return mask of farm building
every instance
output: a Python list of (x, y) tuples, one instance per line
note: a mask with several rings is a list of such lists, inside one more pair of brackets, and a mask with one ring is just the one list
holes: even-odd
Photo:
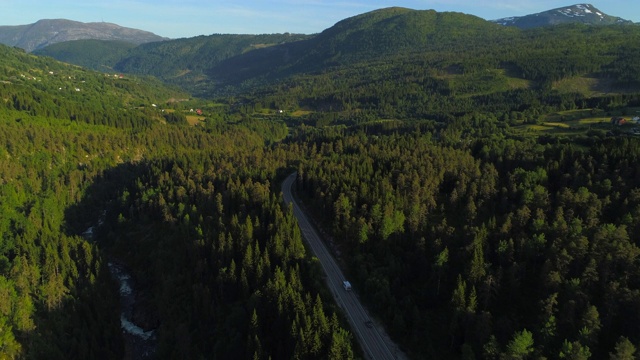
[(627, 120), (625, 118), (621, 117), (612, 117), (611, 119), (611, 123), (612, 125), (616, 125), (620, 126), (626, 124), (627, 122)]

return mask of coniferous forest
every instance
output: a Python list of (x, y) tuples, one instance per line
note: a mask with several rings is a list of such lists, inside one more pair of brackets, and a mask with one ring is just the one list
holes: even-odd
[[(135, 281), (135, 322), (153, 336), (155, 346), (146, 359), (354, 359), (367, 358), (326, 285), (322, 268), (305, 244), (291, 207), (283, 203), (279, 184), (296, 171), (295, 192), (322, 231), (361, 299), (410, 359), (638, 359), (640, 340), (640, 142), (634, 122), (612, 124), (610, 118), (632, 118), (640, 109), (640, 84), (636, 70), (640, 31), (635, 25), (596, 27), (577, 25), (523, 31), (503, 28), (463, 15), (389, 9), (349, 19), (316, 36), (262, 37), (280, 43), (247, 51), (246, 38), (217, 35), (209, 41), (237, 46), (213, 57), (209, 68), (193, 66), (214, 79), (219, 68), (228, 74), (221, 82), (188, 86), (166, 78), (142, 47), (131, 50), (145, 66), (139, 73), (102, 73), (0, 45), (0, 355), (8, 359), (130, 359), (134, 350), (122, 331), (120, 286), (109, 270), (116, 263)], [(283, 51), (298, 57), (262, 75), (261, 63), (275, 65)], [(170, 53), (181, 46), (179, 41), (163, 44), (162, 51)], [(375, 44), (369, 40), (383, 33), (387, 36)], [(193, 63), (205, 59), (190, 53)], [(453, 26), (467, 22), (466, 31)]]

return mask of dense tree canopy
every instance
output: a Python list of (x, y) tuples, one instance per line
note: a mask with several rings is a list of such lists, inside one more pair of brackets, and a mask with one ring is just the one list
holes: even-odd
[[(640, 270), (638, 181), (640, 174), (635, 162), (640, 154), (640, 143), (636, 139), (608, 140), (583, 151), (570, 144), (542, 145), (534, 141), (478, 139), (474, 145), (449, 147), (433, 140), (433, 135), (413, 132), (372, 137), (359, 132), (334, 138), (318, 134), (307, 142), (313, 153), (300, 165), (298, 185), (316, 206), (317, 212), (330, 226), (358, 286), (367, 294), (370, 305), (382, 315), (395, 335), (406, 340), (418, 352), (432, 357), (473, 355), (485, 358), (524, 358), (530, 354), (554, 359), (567, 351), (603, 357), (610, 353), (621, 335), (637, 344), (640, 287), (637, 277)], [(425, 342), (424, 333), (431, 334)]]
[[(566, 124), (566, 134), (541, 136), (517, 130), (551, 113), (563, 119), (571, 109), (611, 117), (638, 110), (636, 58), (638, 29), (634, 27), (593, 28), (579, 25), (523, 31), (502, 28), (459, 14), (441, 14), (394, 8), (347, 20), (317, 36), (239, 55), (245, 48), (263, 48), (252, 41), (285, 41), (288, 35), (228, 38), (216, 35), (206, 40), (235, 46), (215, 59), (233, 88), (214, 89), (229, 96), (207, 101), (189, 97), (152, 79), (96, 73), (0, 46), (0, 353), (7, 358), (122, 358), (129, 349), (122, 335), (118, 287), (108, 272), (108, 262), (123, 264), (137, 283), (136, 320), (157, 337), (157, 358), (283, 359), (354, 358), (363, 354), (323, 281), (322, 269), (306, 249), (291, 208), (281, 202), (279, 182), (297, 170), (296, 190), (322, 228), (361, 297), (411, 358), (517, 359), (538, 358), (634, 358), (640, 341), (640, 139), (633, 135), (635, 124), (592, 123), (593, 128), (578, 132)], [(617, 93), (599, 94), (560, 90), (557, 83), (586, 76), (607, 80)], [(305, 53), (307, 57), (288, 61), (265, 76), (259, 66), (232, 73), (233, 66), (265, 58), (264, 67), (275, 64), (269, 53)], [(169, 43), (152, 49), (177, 55), (163, 60), (179, 63), (178, 45)], [(404, 25), (419, 39), (394, 45)], [(205, 48), (193, 55), (194, 69), (206, 74), (197, 56), (211, 56)], [(377, 43), (364, 42), (369, 34), (386, 35)], [(185, 46), (202, 44), (203, 38), (180, 42)], [(466, 21), (469, 29), (454, 26)]]

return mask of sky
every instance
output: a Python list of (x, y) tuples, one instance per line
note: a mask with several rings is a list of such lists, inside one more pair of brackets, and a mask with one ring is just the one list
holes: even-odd
[[(21, 25), (30, 24), (42, 19), (66, 19), (84, 22), (109, 22), (124, 26), (153, 32), (158, 35), (170, 38), (190, 37), (217, 33), (230, 34), (299, 33), (309, 34), (318, 33), (343, 19), (377, 9), (394, 6), (398, 6), (420, 10), (433, 9), (440, 12), (449, 11), (462, 12), (489, 20), (513, 16), (521, 16), (579, 3), (575, 0), (408, 0), (385, 1), (379, 0), (242, 0), (233, 1), (195, 0), (0, 0), (0, 25)], [(599, 0), (589, 2), (608, 15), (617, 16), (640, 23), (640, 0)]]

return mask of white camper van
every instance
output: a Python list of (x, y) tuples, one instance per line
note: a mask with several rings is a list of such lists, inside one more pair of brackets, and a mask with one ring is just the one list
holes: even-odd
[(348, 291), (351, 290), (351, 285), (349, 281), (343, 281), (343, 285), (344, 289)]

